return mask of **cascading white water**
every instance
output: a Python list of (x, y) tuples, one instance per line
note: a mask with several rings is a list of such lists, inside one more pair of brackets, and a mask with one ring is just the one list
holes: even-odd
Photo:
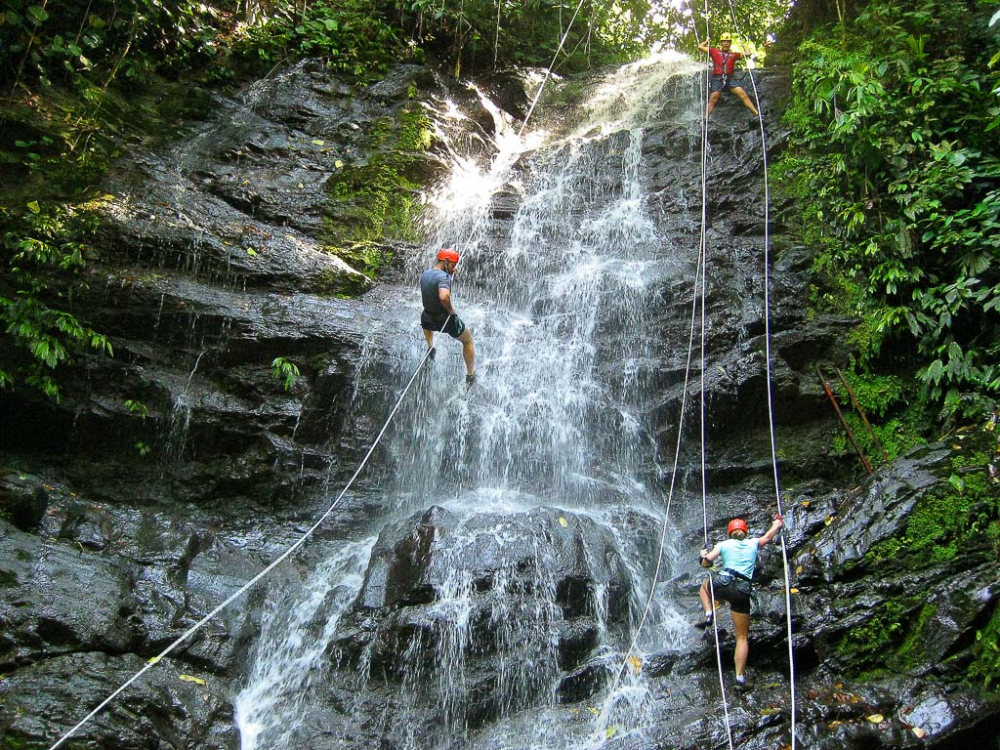
[[(287, 746), (302, 718), (299, 709), (307, 692), (325, 672), (324, 656), (326, 648), (335, 632), (341, 616), (357, 594), (375, 539), (345, 544), (341, 550), (318, 567), (307, 580), (301, 591), (292, 592), (282, 591), (272, 599), (264, 618), (259, 648), (247, 688), (236, 699), (235, 712), (243, 750)], [(257, 742), (262, 734), (266, 737), (266, 744)]]
[[(663, 489), (643, 404), (649, 399), (655, 350), (684, 342), (658, 342), (650, 314), (683, 263), (675, 262), (654, 203), (643, 189), (641, 168), (645, 127), (650, 120), (667, 118), (696, 130), (701, 120), (698, 99), (664, 98), (664, 89), (679, 80), (688, 87), (696, 66), (685, 58), (663, 56), (626, 67), (592, 86), (584, 108), (567, 117), (577, 124), (568, 132), (545, 132), (543, 117), (521, 138), (503, 114), (484, 99), (497, 124), (493, 138), (473, 137), (456, 108), (444, 104), (436, 114), (439, 133), (455, 161), (450, 181), (429, 198), (431, 236), (425, 257), (412, 259), (413, 280), (439, 247), (455, 247), (463, 256), (452, 297), (477, 341), (479, 383), (466, 391), (458, 345), (439, 335), (439, 354), (421, 380), (421, 387), (396, 418), (388, 440), (392, 481), (384, 490), (387, 517), (400, 517), (439, 504), (462, 519), (455, 534), (459, 548), (485, 536), (498, 546), (532, 532), (518, 515), (540, 507), (557, 507), (612, 529), (632, 578), (631, 606), (636, 611), (648, 593), (647, 561), (615, 527), (614, 516), (622, 507), (662, 519)], [(537, 581), (512, 610), (508, 587), (517, 583), (499, 570), (487, 592), (476, 592), (458, 563), (437, 591), (430, 614), (439, 632), (432, 646), (415, 637), (400, 656), (407, 695), (432, 692), (439, 719), (452, 735), (464, 735), (468, 687), (464, 660), (474, 644), (468, 621), (472, 595), (490, 597), (497, 644), (499, 710), (502, 717), (532, 706), (554, 705), (559, 670), (549, 622), (556, 607), (554, 586), (547, 581), (547, 549), (538, 544), (531, 566)], [(244, 750), (295, 747), (296, 691), (305, 690), (302, 664), (311, 677), (350, 597), (351, 586), (343, 580), (318, 642), (306, 643), (304, 623), (314, 618), (325, 594), (306, 590), (292, 608), (291, 622), (276, 614), (262, 640), (253, 674), (237, 701)], [(417, 327), (419, 294), (411, 295), (413, 327), (388, 341), (393, 374), (403, 382), (424, 352)], [(676, 643), (684, 626), (669, 602), (656, 600), (646, 644), (662, 650)], [(607, 625), (608, 591), (597, 584), (590, 592), (599, 627), (597, 651), (613, 659), (623, 643)], [(352, 547), (314, 579), (344, 575), (360, 585), (360, 548)], [(539, 728), (510, 747), (571, 747)], [(625, 686), (627, 704), (641, 705), (641, 679)], [(515, 207), (513, 217), (495, 218), (498, 194)], [(385, 377), (385, 362), (362, 369), (359, 379)]]

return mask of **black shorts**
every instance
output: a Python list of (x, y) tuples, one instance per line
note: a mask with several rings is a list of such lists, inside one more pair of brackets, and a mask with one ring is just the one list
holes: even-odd
[(715, 598), (727, 601), (730, 605), (733, 612), (750, 615), (751, 606), (750, 588), (748, 582), (739, 580), (726, 574), (719, 574), (713, 577), (713, 590)]
[(709, 92), (713, 93), (725, 90), (731, 92), (737, 89), (742, 89), (740, 82), (735, 76), (717, 75), (712, 75), (710, 81)]
[(433, 315), (424, 311), (421, 315), (421, 326), (424, 330), (435, 331), (442, 331), (457, 340), (466, 330), (466, 326), (459, 316), (455, 315), (449, 317), (447, 314), (443, 316)]

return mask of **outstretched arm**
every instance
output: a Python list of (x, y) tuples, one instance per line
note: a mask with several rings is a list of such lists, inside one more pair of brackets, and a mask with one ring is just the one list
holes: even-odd
[(784, 522), (780, 515), (777, 514), (771, 526), (765, 534), (758, 538), (758, 546), (763, 547), (773, 539), (780, 529), (784, 527)]

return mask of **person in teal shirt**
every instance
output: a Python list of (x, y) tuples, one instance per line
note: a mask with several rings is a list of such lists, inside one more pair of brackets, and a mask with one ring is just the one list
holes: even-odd
[(729, 602), (736, 637), (735, 664), (737, 690), (741, 692), (749, 687), (745, 674), (749, 645), (751, 583), (759, 549), (769, 543), (784, 525), (781, 516), (777, 514), (772, 524), (764, 536), (748, 538), (748, 527), (743, 519), (736, 518), (730, 521), (727, 528), (728, 539), (715, 545), (711, 551), (703, 548), (700, 552), (700, 562), (703, 567), (711, 567), (715, 560), (721, 558), (723, 571), (715, 575), (713, 580), (705, 579), (699, 593), (705, 614), (704, 620), (697, 623), (696, 627), (705, 628), (713, 624), (714, 610), (712, 598)]

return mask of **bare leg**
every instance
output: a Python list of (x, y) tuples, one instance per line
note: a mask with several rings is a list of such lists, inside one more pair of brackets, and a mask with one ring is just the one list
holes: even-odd
[(734, 87), (733, 91), (740, 99), (745, 107), (749, 109), (755, 116), (759, 115), (758, 111), (749, 98), (749, 97), (745, 90), (741, 87)]
[(748, 656), (749, 642), (750, 615), (736, 612), (731, 612), (734, 626), (736, 642), (735, 655), (735, 669), (737, 677), (743, 675), (745, 670)]
[(426, 340), (427, 348), (431, 348), (433, 345), (433, 332), (426, 329), (422, 329)]
[(706, 116), (710, 116), (716, 105), (718, 101), (721, 91), (716, 91), (711, 93), (709, 99), (707, 109)]
[(703, 611), (707, 613), (710, 612), (714, 612), (714, 606), (709, 588), (710, 584), (708, 578), (706, 578), (701, 587), (699, 593), (700, 599), (703, 606)]
[(463, 344), (463, 356), (467, 370), (468, 375), (474, 374), (475, 370), (475, 350), (472, 336), (470, 331), (467, 327), (457, 339)]

